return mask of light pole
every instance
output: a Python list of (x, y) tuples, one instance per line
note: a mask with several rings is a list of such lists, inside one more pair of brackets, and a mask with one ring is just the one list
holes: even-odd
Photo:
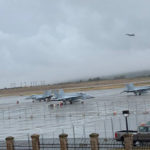
[(122, 112), (123, 116), (124, 115), (126, 123), (126, 131), (128, 134), (128, 122), (127, 118), (129, 115), (129, 110), (125, 110), (123, 111)]

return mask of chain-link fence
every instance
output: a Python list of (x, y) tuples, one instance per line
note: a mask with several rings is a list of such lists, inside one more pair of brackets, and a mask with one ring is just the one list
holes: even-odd
[(6, 150), (6, 143), (4, 141), (0, 141), (0, 150)]
[(30, 140), (17, 140), (19, 141), (14, 141), (14, 149), (17, 150), (32, 150), (32, 141)]

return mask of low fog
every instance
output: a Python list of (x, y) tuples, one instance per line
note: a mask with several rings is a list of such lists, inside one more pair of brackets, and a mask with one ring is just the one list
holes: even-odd
[[(148, 0), (97, 0), (93, 1), (89, 0), (57, 0), (59, 1), (51, 0), (10, 0), (12, 1), (0, 0), (0, 51), (1, 56), (0, 71), (0, 87), (9, 87), (11, 83), (18, 83), (16, 84), (35, 81), (44, 81), (47, 83), (55, 83), (94, 77), (117, 74), (135, 71), (149, 70), (150, 62), (149, 55), (150, 57), (150, 29), (149, 31), (150, 23), (150, 1)], [(126, 33), (134, 33), (136, 36), (127, 36)]]

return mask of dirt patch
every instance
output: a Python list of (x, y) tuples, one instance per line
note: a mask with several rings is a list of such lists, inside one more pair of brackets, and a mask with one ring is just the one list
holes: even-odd
[(3, 89), (0, 90), (0, 96), (9, 96), (22, 95), (22, 96), (26, 95), (39, 94), (43, 93), (43, 91), (53, 89), (64, 89), (65, 92), (77, 92), (81, 91), (96, 90), (110, 89), (117, 88), (123, 88), (125, 85), (126, 84), (131, 82), (135, 84), (136, 86), (149, 85), (150, 85), (150, 77), (142, 77), (144, 78), (140, 78), (124, 79), (111, 80), (93, 81), (86, 82), (72, 83), (68, 83), (53, 85), (38, 86), (30, 87), (26, 87)]

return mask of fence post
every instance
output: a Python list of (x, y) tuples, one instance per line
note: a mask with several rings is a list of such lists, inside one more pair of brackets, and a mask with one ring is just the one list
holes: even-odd
[(68, 140), (67, 139), (68, 135), (64, 133), (59, 135), (60, 145), (60, 150), (68, 150)]
[(133, 135), (131, 134), (125, 134), (124, 137), (125, 150), (132, 150), (133, 142)]
[(99, 150), (99, 143), (98, 138), (99, 134), (95, 133), (91, 133), (93, 134), (90, 134), (90, 138), (91, 150)]
[(39, 135), (37, 134), (33, 134), (32, 136), (31, 134), (32, 142), (32, 150), (40, 150), (40, 148)]
[(10, 136), (6, 138), (6, 142), (7, 150), (14, 150), (14, 137)]

